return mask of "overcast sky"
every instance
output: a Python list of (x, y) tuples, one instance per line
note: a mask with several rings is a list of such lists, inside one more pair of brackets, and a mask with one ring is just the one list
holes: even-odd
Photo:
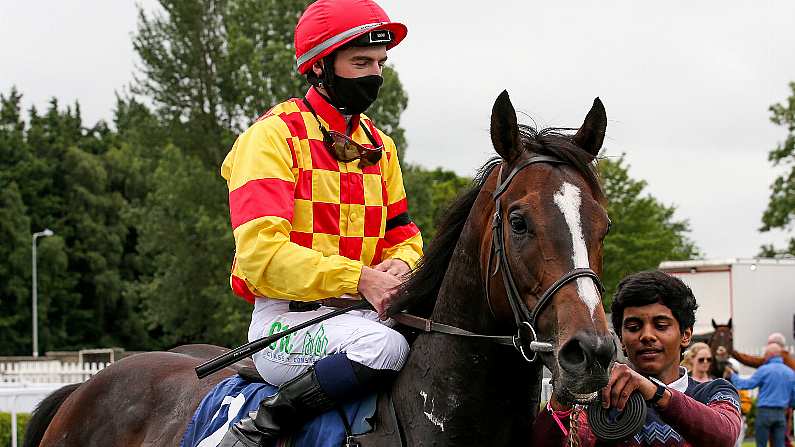
[[(670, 1), (657, 3), (630, 1), (570, 2), (498, 1), (485, 2), (381, 0), (381, 4), (391, 17), (409, 25), (409, 37), (389, 54), (411, 99), (402, 120), (409, 142), (407, 160), (429, 167), (441, 166), (469, 176), (491, 155), (487, 124), (493, 101), (502, 89), (507, 89), (516, 108), (541, 126), (579, 126), (596, 95), (604, 102), (609, 120), (605, 146), (608, 157), (625, 153), (632, 177), (648, 181), (647, 193), (677, 208), (677, 218), (690, 220), (691, 237), (709, 258), (754, 256), (762, 243), (786, 244), (786, 232), (759, 233), (760, 219), (768, 200), (769, 186), (778, 171), (767, 162), (767, 152), (785, 137), (785, 129), (770, 124), (768, 107), (788, 97), (788, 82), (795, 80), (795, 1)], [(132, 1), (80, 0), (27, 1), (0, 0), (0, 92), (7, 94), (13, 84), (25, 95), (25, 104), (44, 108), (49, 97), (55, 96), (64, 104), (79, 100), (86, 123), (110, 118), (116, 94), (130, 82), (136, 61), (129, 36), (136, 26), (136, 7)]]

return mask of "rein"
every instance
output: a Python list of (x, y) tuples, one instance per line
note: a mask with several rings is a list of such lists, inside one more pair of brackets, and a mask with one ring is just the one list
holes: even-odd
[[(513, 336), (503, 336), (483, 335), (471, 332), (457, 327), (436, 322), (432, 320), (405, 313), (401, 313), (390, 317), (402, 325), (430, 333), (440, 333), (450, 335), (461, 336), (491, 342), (498, 344), (515, 347), (518, 351), (517, 341), (517, 337)], [(554, 349), (551, 344), (533, 341), (531, 343), (536, 351), (550, 352)]]

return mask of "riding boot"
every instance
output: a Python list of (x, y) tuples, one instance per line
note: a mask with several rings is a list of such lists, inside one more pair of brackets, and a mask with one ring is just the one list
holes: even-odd
[(334, 408), (335, 403), (320, 386), (314, 368), (310, 369), (282, 385), (276, 394), (262, 400), (257, 411), (249, 413), (249, 418), (244, 418), (234, 425), (225, 435), (218, 447), (264, 447), (276, 440), (284, 434), (299, 428), (306, 422), (313, 418)]

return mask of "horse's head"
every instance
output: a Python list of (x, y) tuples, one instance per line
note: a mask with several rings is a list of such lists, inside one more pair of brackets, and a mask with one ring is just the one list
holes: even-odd
[[(708, 343), (714, 355), (719, 355), (718, 353), (719, 349), (723, 355), (727, 358), (730, 356), (733, 349), (733, 340), (732, 319), (729, 319), (725, 325), (718, 325), (713, 318), (712, 325), (715, 331), (710, 338)], [(726, 360), (724, 358), (718, 360)]]
[[(605, 206), (605, 200), (596, 175), (593, 162), (601, 148), (606, 128), (606, 113), (600, 99), (596, 99), (581, 128), (572, 136), (553, 129), (540, 131), (518, 125), (516, 114), (507, 93), (503, 91), (494, 104), (491, 120), (491, 137), (495, 149), (502, 159), (495, 190), (497, 216), (493, 223), (499, 230), (484, 234), (481, 264), (491, 270), (485, 273), (489, 296), (489, 303), (499, 320), (514, 323), (516, 311), (510, 304), (510, 289), (514, 288), (519, 299), (530, 312), (538, 340), (552, 344), (552, 349), (539, 355), (552, 372), (556, 391), (562, 399), (581, 402), (592, 400), (608, 380), (608, 370), (615, 356), (616, 348), (608, 327), (601, 300), (601, 283), (587, 271), (600, 275), (602, 270), (602, 244), (610, 225)], [(500, 280), (499, 268), (509, 275), (512, 279)], [(569, 275), (574, 271), (585, 274)]]
[(714, 359), (710, 373), (717, 377), (721, 377), (733, 350), (733, 340), (732, 319), (728, 320), (727, 324), (723, 325), (717, 324), (713, 318), (712, 323), (714, 331), (708, 342)]

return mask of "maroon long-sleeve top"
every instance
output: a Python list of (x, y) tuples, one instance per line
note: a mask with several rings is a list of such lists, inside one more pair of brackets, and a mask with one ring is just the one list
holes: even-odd
[[(588, 426), (587, 417), (584, 411), (579, 413), (577, 433), (582, 447), (621, 446), (631, 446), (668, 447), (672, 446), (725, 447), (733, 447), (739, 435), (741, 426), (741, 418), (738, 392), (730, 383), (722, 379), (699, 383), (685, 375), (669, 386), (672, 396), (667, 406), (663, 409), (648, 408), (646, 421), (642, 429), (631, 438), (617, 442), (609, 442), (598, 440)], [(534, 425), (532, 445), (536, 447), (545, 446), (564, 446), (566, 441), (563, 431), (548, 410), (541, 410)], [(561, 420), (566, 430), (570, 429), (568, 417)]]

